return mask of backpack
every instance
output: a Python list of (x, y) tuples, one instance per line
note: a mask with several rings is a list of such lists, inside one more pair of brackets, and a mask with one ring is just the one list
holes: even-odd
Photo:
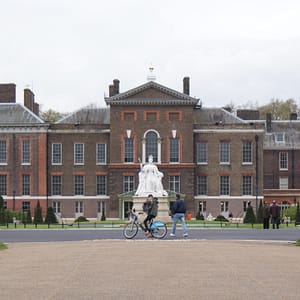
[(143, 208), (142, 208), (145, 213), (149, 213), (148, 212), (151, 206), (151, 203), (148, 201), (147, 201), (143, 203)]

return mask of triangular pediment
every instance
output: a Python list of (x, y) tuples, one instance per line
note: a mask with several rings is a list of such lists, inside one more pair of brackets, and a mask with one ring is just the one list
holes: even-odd
[(127, 91), (123, 93), (118, 94), (111, 97), (105, 98), (106, 103), (111, 105), (118, 104), (132, 104), (136, 105), (141, 104), (162, 104), (160, 105), (166, 104), (191, 105), (195, 105), (199, 100), (186, 94), (176, 91), (152, 81), (145, 84), (132, 89)]

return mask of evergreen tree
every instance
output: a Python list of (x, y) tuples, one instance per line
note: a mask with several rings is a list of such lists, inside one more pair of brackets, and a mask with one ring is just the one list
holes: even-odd
[(246, 211), (246, 214), (244, 218), (244, 223), (247, 224), (254, 224), (256, 221), (255, 215), (253, 209), (254, 208), (250, 205), (249, 205)]
[(32, 224), (32, 220), (30, 208), (27, 212), (26, 217), (26, 224)]
[(257, 223), (262, 224), (263, 222), (263, 209), (262, 200), (260, 200), (258, 209), (257, 213), (257, 217), (256, 219)]
[(41, 224), (43, 223), (42, 210), (40, 204), (40, 203), (38, 200), (34, 213), (34, 224)]
[(296, 223), (300, 223), (300, 215), (299, 202), (297, 204), (296, 214), (295, 221)]
[(4, 202), (3, 198), (0, 194), (0, 224), (4, 224), (5, 222), (5, 215)]
[(57, 224), (58, 222), (55, 214), (52, 207), (49, 207), (48, 206), (45, 220), (45, 224)]

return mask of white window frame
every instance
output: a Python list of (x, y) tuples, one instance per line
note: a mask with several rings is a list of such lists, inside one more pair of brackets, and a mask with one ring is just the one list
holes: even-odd
[[(180, 162), (180, 139), (177, 137), (173, 138), (170, 138), (169, 145), (169, 154), (170, 164), (175, 164)], [(177, 160), (173, 159), (175, 160), (171, 161), (171, 156), (172, 156), (171, 154), (176, 152), (177, 158)], [(172, 142), (177, 142), (177, 143), (173, 145), (173, 148), (172, 146)], [(177, 151), (172, 151), (174, 149)], [(177, 149), (174, 148), (174, 146), (177, 148)]]
[[(208, 142), (204, 141), (201, 141), (196, 143), (196, 154), (197, 164), (203, 164), (207, 165), (208, 161)], [(205, 156), (203, 161), (198, 158), (202, 156)], [(203, 149), (199, 146), (202, 146), (203, 144)], [(202, 151), (203, 150), (205, 151)], [(201, 155), (202, 154), (204, 155)]]
[[(220, 144), (219, 156), (220, 164), (225, 165), (229, 165), (230, 163), (230, 142), (225, 141), (221, 141)], [(228, 145), (228, 148), (224, 149), (223, 146), (224, 145)], [(223, 156), (226, 156), (226, 160), (223, 160)], [(226, 149), (226, 153), (224, 152)]]
[[(84, 143), (74, 143), (74, 165), (84, 165), (84, 159), (85, 161), (84, 152)], [(80, 146), (83, 148), (76, 148)], [(79, 150), (83, 152), (81, 153), (79, 153)]]
[(28, 139), (21, 141), (21, 152), (22, 158), (21, 156), (22, 161), (22, 165), (30, 165), (31, 163), (31, 141)]
[[(244, 141), (242, 144), (242, 164), (245, 165), (252, 165), (253, 163), (253, 143), (250, 141)], [(250, 153), (250, 161), (245, 160), (245, 158), (249, 156)], [(248, 149), (248, 146), (250, 143), (250, 149)], [(246, 147), (247, 149), (245, 149)]]
[(275, 133), (275, 140), (276, 144), (285, 144), (285, 133), (281, 132), (277, 132), (279, 133)]
[[(107, 144), (105, 143), (97, 143), (96, 146), (96, 164), (99, 165), (103, 165), (107, 164)], [(103, 155), (102, 150), (104, 151), (104, 159), (103, 159), (99, 157)], [(101, 144), (101, 148), (102, 148), (103, 144), (104, 145), (104, 149), (101, 149), (99, 149), (99, 148)]]
[[(133, 163), (134, 161), (134, 138), (130, 137), (131, 138), (125, 137), (124, 140), (124, 163)], [(129, 139), (132, 143), (132, 155), (132, 159), (127, 161), (126, 160), (128, 157), (125, 156), (130, 152), (131, 152), (131, 151), (127, 151), (129, 150), (126, 144), (126, 140), (127, 142)]]
[(284, 189), (285, 190), (289, 189), (288, 188), (288, 177), (286, 176), (283, 176), (279, 177), (279, 189), (282, 190)]
[[(107, 193), (107, 176), (105, 175), (96, 175), (96, 195), (106, 195)], [(104, 178), (104, 193), (99, 193), (98, 186), (100, 183), (98, 182), (98, 178)], [(101, 184), (103, 184), (102, 182)]]
[[(145, 163), (147, 162), (149, 157), (146, 157), (146, 137), (149, 132), (153, 132), (156, 133), (157, 137), (157, 162), (155, 161), (152, 162), (159, 164), (161, 163), (161, 138), (158, 132), (159, 131), (157, 131), (153, 129), (148, 129), (144, 134), (142, 141), (142, 162)], [(150, 152), (149, 154), (151, 154)]]
[(5, 140), (0, 140), (0, 165), (7, 165), (7, 141)]
[[(85, 193), (85, 176), (83, 175), (74, 175), (73, 179), (74, 181), (74, 196), (83, 196)], [(80, 188), (75, 185), (80, 185), (78, 184), (82, 185), (82, 193), (77, 193), (76, 190)], [(81, 178), (82, 178), (82, 182), (77, 182), (77, 179)]]
[[(279, 154), (279, 170), (283, 171), (287, 171), (288, 169), (288, 152), (280, 151)], [(287, 165), (285, 166), (287, 167), (282, 167), (282, 163)], [(284, 156), (286, 157), (283, 157)]]
[[(51, 160), (51, 164), (54, 165), (62, 165), (62, 143), (52, 143)], [(57, 146), (60, 147), (57, 149), (53, 149)], [(55, 161), (56, 160), (58, 161)]]

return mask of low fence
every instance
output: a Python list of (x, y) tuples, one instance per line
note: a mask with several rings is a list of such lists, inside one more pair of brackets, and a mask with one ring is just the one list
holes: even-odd
[[(122, 228), (128, 222), (124, 221), (117, 222), (115, 221), (110, 222), (106, 221), (104, 222), (87, 222), (65, 223), (64, 222), (57, 224), (35, 224), (17, 223), (19, 222), (12, 223), (0, 224), (0, 229), (69, 229), (74, 228), (78, 229), (91, 228), (89, 229), (96, 228), (102, 229), (109, 228)], [(199, 222), (187, 221), (186, 224), (188, 228), (262, 228), (262, 224), (246, 224), (238, 222), (227, 222), (205, 221)], [(291, 223), (286, 222), (286, 223), (280, 225), (283, 227), (296, 227), (300, 225), (300, 223), (291, 222)], [(166, 225), (172, 226), (172, 221)], [(179, 228), (182, 225), (178, 224)]]

